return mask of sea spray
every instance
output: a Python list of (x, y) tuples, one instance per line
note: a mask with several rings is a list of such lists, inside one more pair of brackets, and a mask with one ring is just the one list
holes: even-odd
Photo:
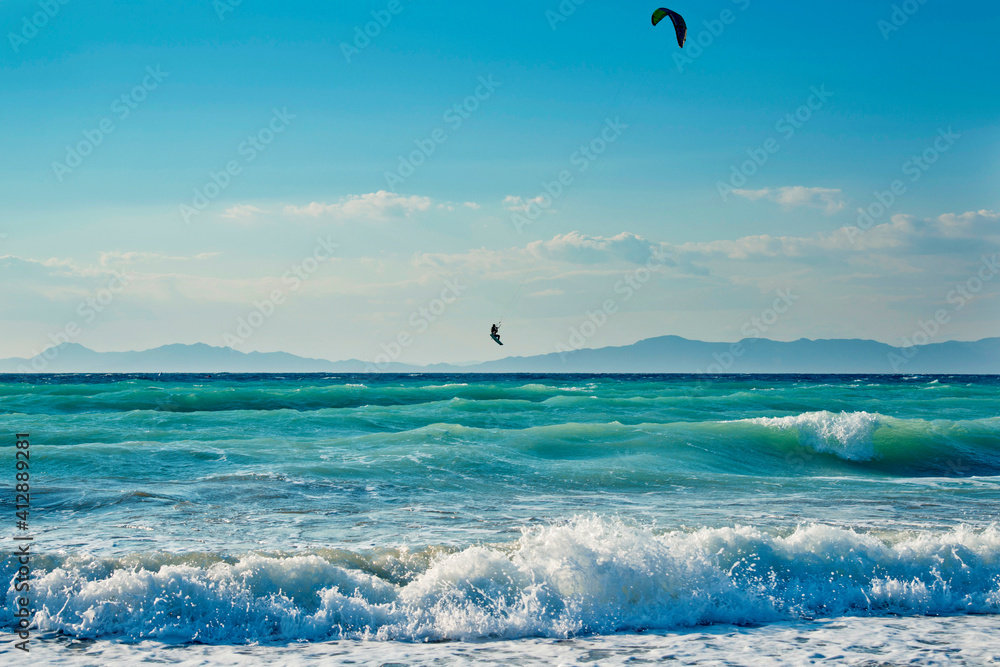
[(475, 546), (408, 564), (414, 568), (401, 580), (390, 581), (364, 553), (264, 555), (250, 554), (200, 565), (148, 559), (141, 567), (70, 557), (37, 577), (37, 624), (41, 631), (58, 630), (75, 636), (138, 641), (151, 638), (174, 642), (233, 643), (357, 638), (416, 641), (486, 638), (557, 637), (714, 624), (749, 624), (841, 615), (994, 614), (1000, 612), (1000, 527), (977, 530), (961, 527), (947, 533), (905, 532), (876, 534), (811, 524), (781, 535), (747, 526), (661, 533), (618, 519), (583, 516), (565, 523), (529, 529), (515, 543)]

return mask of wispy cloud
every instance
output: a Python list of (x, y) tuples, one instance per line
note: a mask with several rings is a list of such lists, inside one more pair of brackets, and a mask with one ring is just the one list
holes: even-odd
[(575, 231), (545, 240), (532, 242), (524, 246), (496, 249), (479, 248), (452, 254), (418, 253), (413, 257), (411, 265), (418, 269), (444, 270), (469, 274), (513, 275), (531, 268), (537, 271), (564, 275), (568, 272), (598, 273), (612, 275), (626, 266), (645, 265), (652, 257), (659, 257), (656, 263), (668, 267), (677, 267), (673, 259), (668, 257), (669, 249), (667, 245), (650, 241), (630, 232), (624, 232), (612, 237), (590, 236)]
[(239, 204), (225, 210), (221, 215), (222, 218), (244, 222), (254, 221), (260, 214), (266, 213), (266, 211), (250, 204)]
[(179, 262), (199, 261), (213, 258), (219, 256), (219, 252), (202, 253), (191, 256), (171, 256), (158, 253), (146, 252), (127, 252), (112, 251), (100, 253), (99, 261), (101, 266), (148, 263), (160, 261)]
[(431, 198), (423, 196), (404, 196), (382, 190), (377, 192), (345, 197), (332, 204), (314, 202), (304, 206), (286, 206), (284, 212), (289, 215), (297, 216), (320, 217), (328, 216), (338, 219), (364, 219), (381, 221), (399, 217), (409, 217), (415, 213), (428, 211), (436, 205)]
[(947, 215), (922, 219), (909, 215), (895, 215), (890, 222), (872, 227), (863, 234), (851, 234), (848, 227), (830, 233), (806, 237), (760, 235), (736, 239), (684, 244), (676, 247), (676, 251), (687, 256), (720, 257), (737, 260), (762, 260), (774, 258), (793, 260), (811, 260), (818, 257), (830, 258), (837, 257), (898, 255), (908, 259), (914, 259), (928, 255), (946, 255), (958, 253), (995, 251), (1000, 250), (1000, 213), (986, 210)]
[(831, 214), (843, 209), (845, 205), (843, 194), (840, 189), (798, 186), (789, 186), (777, 188), (768, 188), (757, 190), (733, 190), (734, 194), (752, 201), (757, 201), (762, 199), (776, 203), (788, 208), (807, 207), (824, 209), (827, 214)]
[[(504, 198), (503, 203), (504, 208), (512, 212), (521, 213), (526, 213), (533, 207), (540, 207), (546, 202), (545, 197), (540, 195), (536, 197), (529, 199), (519, 196), (513, 195), (509, 195)], [(555, 212), (550, 209), (549, 212)]]
[(479, 210), (482, 206), (474, 202), (465, 202), (461, 203), (451, 202), (445, 202), (447, 203), (438, 204), (436, 208), (443, 210), (454, 211), (460, 208), (464, 208), (472, 210)]
[(565, 295), (565, 291), (561, 289), (547, 289), (541, 291), (535, 292), (528, 294), (529, 297), (536, 298), (560, 297)]
[(527, 247), (528, 252), (541, 258), (577, 264), (591, 264), (623, 261), (633, 264), (641, 264), (647, 262), (652, 255), (659, 250), (660, 246), (632, 233), (624, 232), (612, 237), (588, 236), (576, 231), (556, 236), (550, 240), (530, 243)]

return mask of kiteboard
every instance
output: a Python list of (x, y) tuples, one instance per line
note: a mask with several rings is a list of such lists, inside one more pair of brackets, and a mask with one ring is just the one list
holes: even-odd
[(503, 344), (500, 339), (499, 335), (493, 334), (491, 334), (491, 337), (498, 345), (503, 346)]

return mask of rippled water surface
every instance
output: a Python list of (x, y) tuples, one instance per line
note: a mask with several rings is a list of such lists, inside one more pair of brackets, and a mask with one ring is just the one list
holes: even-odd
[[(996, 377), (662, 376), (0, 376), (0, 433), (31, 432), (38, 630), (74, 638), (236, 645), (252, 642), (371, 640), (394, 642), (589, 637), (717, 625), (761, 625), (864, 616), (918, 618), (928, 614), (996, 614), (1000, 609), (1000, 382)], [(13, 515), (11, 486), (5, 478), (4, 513)], [(2, 448), (12, 457), (13, 437)]]

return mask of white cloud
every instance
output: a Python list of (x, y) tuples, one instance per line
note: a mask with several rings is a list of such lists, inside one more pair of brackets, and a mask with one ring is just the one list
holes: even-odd
[(112, 251), (100, 253), (99, 261), (102, 266), (145, 263), (160, 261), (182, 262), (206, 260), (219, 256), (221, 253), (217, 252), (203, 253), (191, 256), (169, 256), (158, 253), (146, 252), (127, 252)]
[(947, 214), (928, 219), (921, 219), (908, 215), (894, 215), (889, 223), (878, 225), (864, 232), (854, 227), (851, 235), (859, 249), (901, 253), (923, 256), (996, 251), (1000, 248), (1000, 214), (991, 211), (984, 210), (955, 214)]
[(943, 255), (956, 253), (996, 251), (1000, 248), (1000, 213), (983, 210), (961, 214), (946, 214), (936, 218), (922, 219), (907, 215), (894, 215), (890, 221), (863, 231), (855, 227), (845, 227), (830, 233), (807, 237), (801, 237), (760, 235), (736, 239), (684, 244), (675, 248), (677, 252), (690, 256), (726, 258), (736, 260), (755, 260), (781, 258), (791, 260), (813, 260), (818, 257), (828, 258), (867, 257), (893, 255), (905, 258), (924, 256), (930, 254)]
[[(542, 195), (530, 199), (526, 199), (520, 196), (508, 195), (502, 202), (504, 207), (511, 212), (522, 213), (526, 213), (533, 207), (543, 207), (547, 199)], [(549, 212), (555, 212), (552, 208)]]
[[(542, 261), (583, 265), (626, 263), (639, 265), (646, 263), (656, 251), (662, 251), (665, 246), (648, 241), (640, 236), (627, 232), (623, 232), (613, 237), (588, 236), (575, 231), (544, 241), (534, 241), (523, 247), (492, 250), (481, 248), (455, 254), (441, 254), (421, 253), (415, 256), (412, 264), (416, 267), (460, 268), (465, 271), (482, 271), (515, 267), (527, 263), (536, 264)], [(672, 260), (664, 258), (664, 263), (673, 267)]]
[(605, 263), (617, 261), (624, 261), (634, 264), (646, 263), (660, 247), (635, 234), (623, 232), (613, 237), (600, 237), (588, 236), (575, 231), (567, 234), (559, 235), (548, 241), (539, 241), (528, 244), (527, 251), (539, 257), (570, 263), (586, 264)]
[(328, 216), (340, 219), (364, 219), (381, 221), (396, 217), (408, 217), (415, 213), (428, 211), (435, 205), (429, 197), (419, 196), (404, 196), (382, 190), (374, 193), (348, 196), (333, 204), (314, 202), (304, 206), (286, 206), (284, 210), (287, 215), (317, 217)]
[(18, 311), (39, 313), (43, 319), (66, 317), (67, 306), (92, 294), (93, 290), (107, 283), (116, 273), (110, 267), (81, 265), (71, 260), (54, 258), (39, 260), (8, 255), (0, 257), (0, 279), (6, 286), (17, 285), (16, 289), (8, 289), (0, 303), (6, 306), (1, 312), (7, 320), (18, 317)]
[[(416, 268), (445, 268), (475, 273), (524, 270), (526, 264), (545, 262), (583, 266), (606, 265), (613, 274), (615, 263), (643, 264), (657, 251), (665, 252), (669, 258), (665, 264), (691, 276), (708, 276), (707, 264), (711, 263), (714, 271), (737, 274), (743, 270), (725, 262), (769, 264), (787, 262), (816, 267), (824, 263), (855, 263), (886, 267), (892, 261), (894, 271), (908, 271), (916, 267), (930, 254), (942, 258), (1000, 251), (1000, 214), (989, 211), (948, 214), (930, 219), (899, 215), (864, 232), (850, 226), (812, 236), (782, 236), (762, 235), (676, 245), (648, 240), (633, 233), (623, 232), (615, 236), (590, 236), (575, 231), (521, 247), (498, 249), (479, 248), (453, 254), (422, 253), (415, 255), (411, 264)], [(770, 271), (771, 267), (763, 266), (753, 271)]]
[(733, 190), (734, 194), (752, 201), (757, 201), (763, 199), (777, 203), (787, 208), (807, 207), (824, 209), (827, 214), (832, 214), (844, 208), (845, 204), (842, 191), (838, 189), (798, 186), (767, 188), (759, 190)]
[(225, 210), (221, 215), (222, 218), (246, 222), (254, 220), (257, 216), (267, 211), (249, 204), (239, 204)]
[(965, 212), (961, 214), (945, 214), (933, 219), (919, 220), (913, 216), (903, 215), (893, 216), (892, 221), (895, 227), (906, 230), (913, 234), (929, 234), (943, 238), (959, 238), (963, 239), (988, 237), (1000, 235), (1000, 213), (987, 210)]
[(66, 279), (85, 279), (113, 275), (113, 270), (105, 266), (84, 265), (70, 259), (52, 258), (41, 260), (10, 255), (2, 255), (0, 259), (0, 277), (6, 279), (4, 272), (10, 272), (10, 278), (12, 282), (21, 277), (28, 279), (52, 279), (60, 282)]
[(435, 207), (440, 210), (454, 211), (461, 207), (473, 210), (478, 210), (482, 207), (474, 202), (465, 202), (461, 203), (449, 202), (438, 204)]
[(560, 297), (565, 295), (565, 291), (561, 289), (548, 289), (540, 291), (531, 293), (527, 296), (534, 298)]

